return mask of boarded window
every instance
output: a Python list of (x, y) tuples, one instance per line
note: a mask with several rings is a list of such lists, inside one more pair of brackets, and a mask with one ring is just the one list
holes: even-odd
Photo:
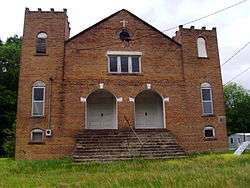
[(206, 42), (204, 38), (200, 37), (197, 39), (197, 47), (198, 53), (198, 57), (202, 57), (206, 58), (207, 56)]
[(42, 32), (38, 34), (36, 40), (36, 53), (45, 54), (46, 54), (47, 38), (47, 34), (43, 32)]

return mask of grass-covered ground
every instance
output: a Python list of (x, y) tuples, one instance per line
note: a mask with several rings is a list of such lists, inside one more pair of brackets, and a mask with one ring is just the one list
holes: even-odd
[(161, 161), (157, 160), (153, 161), (138, 160), (103, 163), (74, 164), (69, 159), (59, 160), (37, 161), (16, 161), (6, 158), (0, 158), (0, 187), (23, 187), (27, 188), (32, 187), (89, 187), (172, 187), (199, 187), (203, 188), (208, 187), (214, 187), (218, 188), (225, 187), (238, 187), (242, 188), (246, 187), (250, 188), (250, 153), (246, 153), (241, 156), (235, 156), (232, 154), (205, 154), (188, 157), (184, 159), (168, 160)]

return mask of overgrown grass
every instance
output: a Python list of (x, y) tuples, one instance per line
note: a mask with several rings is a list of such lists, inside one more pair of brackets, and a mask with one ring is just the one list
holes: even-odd
[(138, 160), (103, 163), (74, 164), (70, 159), (58, 160), (36, 161), (15, 161), (11, 159), (5, 158), (0, 159), (0, 187), (23, 187), (27, 188), (32, 187), (115, 187), (193, 187), (200, 187), (204, 188), (209, 187), (225, 187), (229, 188), (234, 187), (250, 187), (250, 153), (243, 154), (242, 156), (235, 156), (230, 153), (225, 154), (206, 154), (194, 155), (185, 159), (167, 160), (162, 161), (156, 160), (152, 161)]

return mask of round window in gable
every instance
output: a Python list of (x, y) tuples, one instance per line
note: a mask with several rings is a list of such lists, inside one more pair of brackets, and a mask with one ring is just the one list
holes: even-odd
[(125, 29), (123, 29), (119, 34), (119, 36), (120, 40), (129, 42), (131, 39), (130, 40), (130, 35), (128, 31)]

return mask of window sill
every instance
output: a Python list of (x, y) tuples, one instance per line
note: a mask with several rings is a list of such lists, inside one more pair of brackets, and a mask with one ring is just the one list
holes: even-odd
[(203, 140), (206, 141), (213, 141), (218, 139), (215, 137), (204, 137)]
[(48, 56), (48, 54), (46, 53), (42, 54), (44, 53), (35, 53), (34, 56)]
[(210, 59), (207, 57), (196, 57), (199, 59)]
[(45, 119), (47, 117), (45, 116), (30, 116), (31, 119)]
[(44, 141), (40, 142), (30, 141), (27, 143), (30, 145), (45, 145), (45, 142)]
[(210, 114), (206, 115), (204, 114), (200, 116), (205, 117), (215, 117), (217, 115), (213, 114)]
[(143, 76), (143, 73), (107, 73), (107, 75), (115, 75), (119, 76), (120, 75), (125, 76), (123, 75), (128, 76)]

